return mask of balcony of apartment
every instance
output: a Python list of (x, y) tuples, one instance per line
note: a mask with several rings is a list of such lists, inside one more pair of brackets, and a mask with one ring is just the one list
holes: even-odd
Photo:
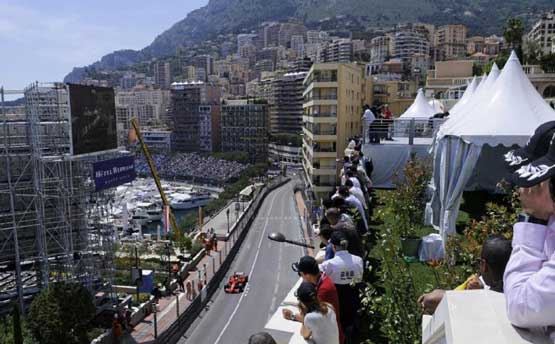
[(333, 124), (337, 123), (337, 114), (335, 113), (305, 113), (303, 116), (303, 121), (305, 122), (318, 123), (324, 123)]
[(309, 138), (314, 141), (332, 142), (337, 140), (336, 128), (335, 126), (329, 127), (322, 127), (316, 124), (309, 127), (303, 126), (303, 133)]
[(336, 158), (337, 154), (335, 144), (331, 144), (327, 143), (329, 144), (315, 144), (313, 147), (312, 156), (315, 158)]
[(313, 89), (326, 88), (337, 88), (338, 84), (337, 79), (329, 78), (321, 78), (319, 79), (314, 81), (307, 85), (306, 89), (304, 90), (303, 95), (313, 90)]
[(303, 104), (303, 109), (310, 108), (317, 106), (337, 106), (337, 95), (335, 94), (325, 94), (321, 95), (309, 95), (305, 96)]

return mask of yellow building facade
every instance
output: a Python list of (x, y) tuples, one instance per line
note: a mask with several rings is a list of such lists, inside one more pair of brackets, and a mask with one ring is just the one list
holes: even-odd
[(343, 160), (344, 152), (350, 137), (361, 135), (363, 108), (365, 104), (372, 105), (372, 83), (370, 79), (366, 79), (364, 66), (356, 64), (340, 63), (313, 64), (303, 84), (305, 89), (303, 93), (304, 100), (303, 107), (303, 138), (302, 157), (305, 174), (313, 192), (318, 200), (324, 198), (336, 188), (340, 165), (336, 160)]

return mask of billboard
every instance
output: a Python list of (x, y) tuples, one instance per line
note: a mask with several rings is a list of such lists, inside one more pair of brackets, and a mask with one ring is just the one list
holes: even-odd
[(117, 147), (117, 136), (115, 102), (115, 97), (113, 88), (73, 84), (68, 84), (71, 115), (71, 134), (72, 140), (71, 151), (72, 155), (79, 155), (99, 152), (116, 149)]
[(130, 156), (107, 160), (100, 161), (93, 164), (93, 171), (95, 186), (95, 191), (99, 191), (105, 189), (115, 187), (132, 181), (135, 179), (136, 175), (134, 164), (134, 158)]

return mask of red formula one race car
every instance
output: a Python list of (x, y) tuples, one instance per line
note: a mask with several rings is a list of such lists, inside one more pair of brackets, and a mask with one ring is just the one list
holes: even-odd
[(244, 288), (245, 288), (248, 281), (248, 275), (242, 272), (235, 272), (230, 278), (229, 276), (229, 281), (224, 287), (224, 291), (227, 293), (239, 293), (243, 292)]

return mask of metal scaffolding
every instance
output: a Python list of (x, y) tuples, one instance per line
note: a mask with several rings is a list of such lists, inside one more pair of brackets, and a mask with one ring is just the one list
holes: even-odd
[[(22, 91), (7, 91), (0, 87), (0, 314), (8, 309), (8, 303), (17, 298), (21, 309), (25, 310), (25, 305), (36, 292), (55, 281), (80, 281), (93, 290), (99, 289), (111, 274), (112, 244), (115, 237), (113, 225), (102, 221), (109, 213), (113, 195), (110, 191), (95, 194), (92, 179), (92, 163), (108, 155), (77, 158), (70, 156), (71, 132), (69, 94), (67, 85), (60, 83), (34, 83)], [(4, 95), (17, 93), (25, 95), (24, 112), (4, 106)]]

